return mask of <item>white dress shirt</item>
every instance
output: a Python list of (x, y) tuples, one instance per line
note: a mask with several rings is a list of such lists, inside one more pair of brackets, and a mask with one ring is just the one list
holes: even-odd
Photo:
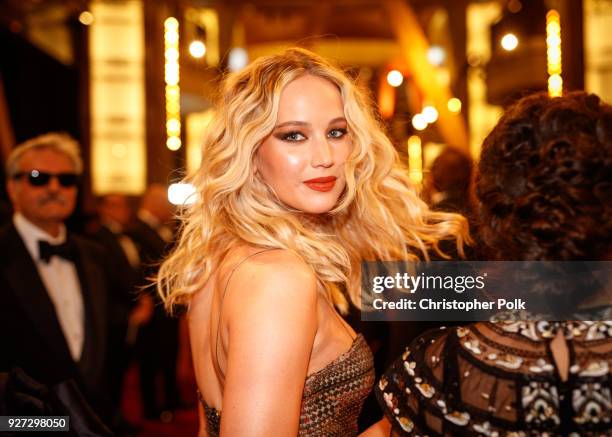
[(55, 308), (56, 314), (73, 359), (79, 362), (83, 349), (85, 330), (84, 303), (77, 271), (74, 263), (58, 256), (53, 256), (47, 264), (40, 259), (39, 248), (39, 240), (43, 240), (53, 244), (60, 244), (66, 242), (66, 228), (62, 226), (58, 237), (53, 237), (31, 223), (21, 213), (16, 213), (13, 218), (13, 222), (37, 268), (42, 281)]

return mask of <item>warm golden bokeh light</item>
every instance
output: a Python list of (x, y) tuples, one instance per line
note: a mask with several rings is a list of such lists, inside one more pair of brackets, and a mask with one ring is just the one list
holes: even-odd
[(206, 48), (205, 44), (201, 41), (197, 40), (190, 42), (189, 48), (189, 52), (191, 56), (198, 59), (203, 57), (206, 53)]
[(164, 68), (166, 107), (166, 131), (167, 139), (166, 144), (168, 148), (173, 151), (180, 149), (182, 143), (180, 139), (181, 129), (180, 117), (179, 58), (179, 39), (178, 22), (175, 17), (170, 17), (164, 21), (165, 66)]
[(421, 184), (423, 178), (422, 171), (422, 145), (421, 138), (417, 135), (413, 135), (408, 138), (407, 144), (408, 146), (409, 174), (410, 180), (417, 185)]
[(433, 122), (437, 121), (439, 115), (437, 109), (430, 105), (428, 105), (423, 108), (422, 113), (423, 116), (428, 124), (435, 123)]
[(501, 45), (504, 50), (508, 51), (512, 51), (516, 49), (518, 45), (519, 41), (516, 35), (512, 33), (507, 33), (502, 37), (501, 41)]
[(78, 19), (81, 24), (88, 26), (94, 23), (94, 18), (93, 14), (89, 11), (84, 11), (79, 15)]
[(391, 70), (387, 75), (387, 82), (393, 87), (399, 87), (403, 82), (403, 75), (397, 70)]
[(421, 113), (414, 115), (412, 119), (412, 123), (413, 127), (417, 130), (423, 130), (427, 128), (428, 123), (425, 118), (425, 116)]
[(447, 108), (451, 113), (455, 113), (456, 114), (461, 112), (462, 105), (461, 100), (455, 97), (452, 98), (447, 101)]
[(548, 92), (551, 97), (561, 96), (563, 91), (563, 81), (561, 76), (562, 70), (561, 40), (560, 25), (560, 17), (558, 12), (553, 9), (548, 12), (546, 16), (546, 34), (547, 56), (547, 70), (549, 75), (548, 84)]

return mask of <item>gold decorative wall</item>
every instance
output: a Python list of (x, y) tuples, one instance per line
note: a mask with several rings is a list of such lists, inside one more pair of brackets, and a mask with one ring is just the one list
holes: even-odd
[(108, 193), (140, 194), (145, 190), (146, 178), (145, 103), (144, 32), (143, 3), (139, 0), (113, 1), (95, 0), (90, 3), (94, 20), (90, 28), (89, 40), (90, 80), (91, 144), (92, 191), (97, 195)]

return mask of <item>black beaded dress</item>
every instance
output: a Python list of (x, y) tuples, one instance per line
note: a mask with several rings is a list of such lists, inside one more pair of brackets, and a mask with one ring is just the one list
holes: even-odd
[[(505, 321), (493, 323), (481, 323), (464, 327), (440, 329), (428, 332), (413, 342), (380, 380), (376, 388), (377, 397), (393, 427), (392, 435), (523, 437), (528, 436), (569, 436), (573, 437), (612, 436), (612, 321), (534, 322)], [(550, 344), (560, 330), (563, 334), (569, 351), (569, 371), (566, 378), (562, 378), (552, 355)]]

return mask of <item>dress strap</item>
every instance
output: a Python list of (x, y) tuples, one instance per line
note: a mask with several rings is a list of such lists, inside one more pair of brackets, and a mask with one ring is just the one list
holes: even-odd
[(221, 297), (219, 308), (219, 312), (215, 345), (215, 359), (213, 360), (213, 364), (215, 371), (222, 382), (224, 381), (224, 376), (221, 370), (218, 358), (219, 356), (219, 347), (221, 326), (221, 322), (222, 308), (224, 300), (228, 287), (231, 278), (236, 270), (245, 262), (249, 259), (254, 257), (262, 253), (278, 249), (276, 248), (268, 248), (256, 252), (247, 256), (238, 263), (230, 272)]

